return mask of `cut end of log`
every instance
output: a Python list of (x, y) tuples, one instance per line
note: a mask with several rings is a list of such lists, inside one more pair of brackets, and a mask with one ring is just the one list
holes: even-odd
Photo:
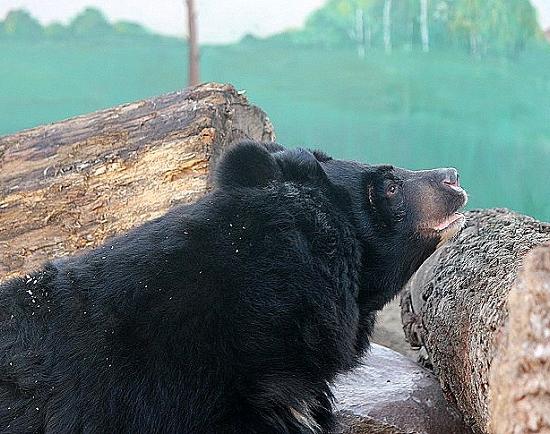
[(517, 281), (509, 295), (507, 305), (509, 314), (507, 324), (499, 340), (500, 349), (492, 363), (489, 382), (491, 418), (489, 431), (497, 434), (534, 433), (550, 433), (550, 244), (535, 249), (527, 255)]
[(523, 265), (523, 276), (532, 276), (539, 272), (543, 273), (545, 275), (550, 273), (550, 244), (548, 244), (534, 249), (530, 252), (525, 261)]

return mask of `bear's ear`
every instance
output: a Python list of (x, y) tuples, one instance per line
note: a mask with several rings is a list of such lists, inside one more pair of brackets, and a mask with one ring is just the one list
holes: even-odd
[(250, 141), (246, 141), (237, 144), (228, 149), (223, 155), (216, 169), (216, 186), (221, 187), (264, 187), (270, 182), (281, 177), (281, 170), (272, 153), (276, 153), (285, 149), (282, 146), (273, 144), (263, 144)]
[(308, 150), (299, 148), (273, 154), (277, 160), (282, 171), (282, 176), (285, 181), (294, 181), (304, 183), (310, 183), (312, 182), (316, 184), (329, 180), (316, 155)]

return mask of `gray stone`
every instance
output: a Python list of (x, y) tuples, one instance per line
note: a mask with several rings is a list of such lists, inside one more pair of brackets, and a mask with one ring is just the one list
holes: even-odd
[(369, 353), (365, 358), (362, 365), (350, 373), (339, 377), (333, 389), (336, 400), (336, 408), (341, 420), (341, 426), (339, 432), (349, 434), (403, 434), (407, 433), (438, 434), (464, 434), (472, 432), (464, 423), (461, 415), (456, 406), (446, 400), (436, 377), (410, 359), (394, 351), (374, 343)]

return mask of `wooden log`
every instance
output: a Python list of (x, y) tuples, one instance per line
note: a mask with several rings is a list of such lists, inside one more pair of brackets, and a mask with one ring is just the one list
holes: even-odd
[(273, 129), (266, 115), (260, 109), (249, 105), (246, 97), (228, 85), (206, 84), (191, 89), (94, 113), (0, 138), (0, 280), (35, 269), (46, 260), (72, 253), (80, 249), (99, 245), (107, 238), (162, 214), (173, 204), (194, 201), (208, 190), (209, 170), (225, 147), (235, 140), (247, 138), (263, 141), (274, 140)]
[[(414, 345), (423, 347), (445, 391), (459, 406), (476, 432), (505, 432), (491, 430), (491, 415), (489, 399), (491, 389), (496, 387), (490, 380), (490, 369), (494, 358), (505, 360), (506, 346), (500, 337), (505, 334), (511, 337), (520, 334), (527, 339), (522, 322), (508, 319), (507, 301), (526, 252), (550, 240), (550, 225), (506, 210), (486, 210), (467, 213), (467, 226), (457, 238), (440, 249), (425, 262), (406, 287), (401, 298), (403, 323), (407, 339)], [(525, 309), (532, 311), (536, 310), (537, 297), (527, 297), (518, 304), (526, 303)], [(534, 366), (532, 374), (534, 378), (541, 373), (542, 367)], [(500, 369), (515, 371), (510, 367), (502, 367), (509, 361), (502, 361)], [(547, 310), (545, 321), (549, 322)], [(515, 377), (509, 381), (517, 382)], [(550, 297), (547, 290), (545, 297)], [(547, 280), (544, 285), (550, 286)]]
[(490, 423), (491, 432), (500, 434), (531, 433), (550, 433), (550, 244), (532, 250), (526, 258), (518, 280), (509, 294), (507, 306), (509, 314), (507, 321), (508, 325), (499, 339), (499, 351), (496, 355), (491, 366), (489, 381)]

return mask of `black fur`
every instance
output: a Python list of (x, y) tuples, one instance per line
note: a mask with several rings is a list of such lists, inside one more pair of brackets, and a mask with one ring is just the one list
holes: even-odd
[(420, 236), (413, 197), (394, 202), (385, 197), (385, 183), (404, 179), (398, 169), (333, 160), (325, 154), (247, 142), (228, 151), (219, 166), (215, 190), (194, 204), (180, 207), (92, 251), (44, 266), (43, 270), (0, 286), (0, 431), (6, 433), (137, 433), (292, 433), (329, 432), (333, 426), (329, 385), (337, 373), (352, 369), (366, 348), (376, 312), (399, 291), (411, 274), (435, 248), (437, 237)]

